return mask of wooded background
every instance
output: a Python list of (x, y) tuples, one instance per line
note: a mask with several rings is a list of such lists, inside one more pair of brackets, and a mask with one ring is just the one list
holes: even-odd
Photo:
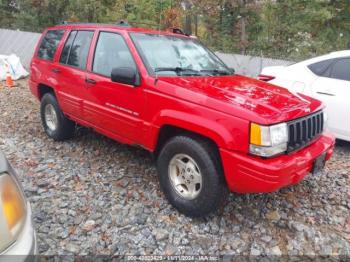
[(328, 52), (350, 48), (350, 0), (0, 0), (0, 28), (15, 29), (34, 32), (40, 32), (46, 27), (57, 24), (63, 21), (113, 23), (121, 19), (127, 19), (133, 26), (165, 29), (171, 27), (182, 27), (187, 33), (197, 35), (201, 41), (216, 51), (254, 55), (295, 60), (299, 60)]

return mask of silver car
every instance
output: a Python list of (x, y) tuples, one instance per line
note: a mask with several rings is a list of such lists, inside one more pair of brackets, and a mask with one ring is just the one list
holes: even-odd
[(4, 155), (0, 152), (0, 260), (10, 254), (12, 258), (16, 257), (16, 261), (29, 261), (34, 260), (37, 248), (36, 237), (32, 222), (30, 203), (26, 201), (22, 188), (18, 179), (16, 173), (6, 159)]

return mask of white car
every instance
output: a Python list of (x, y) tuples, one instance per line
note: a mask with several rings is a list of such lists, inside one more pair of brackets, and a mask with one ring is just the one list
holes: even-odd
[(350, 50), (345, 50), (310, 59), (305, 61), (287, 66), (274, 66), (264, 68), (258, 78), (263, 81), (287, 88), (291, 91), (307, 95), (323, 101), (327, 105), (328, 122), (327, 124), (329, 131), (333, 132), (336, 138), (343, 140), (350, 141)]
[(21, 186), (13, 169), (7, 161), (2, 153), (0, 151), (0, 261), (35, 261), (35, 258), (37, 247), (36, 237), (32, 222), (31, 211), (30, 204), (26, 200)]

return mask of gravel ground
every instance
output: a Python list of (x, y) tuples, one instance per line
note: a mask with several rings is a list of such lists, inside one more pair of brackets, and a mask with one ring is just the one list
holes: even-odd
[(239, 254), (250, 255), (281, 254), (314, 256), (315, 255), (350, 255), (350, 143), (338, 143), (333, 159), (328, 163), (325, 171), (315, 176), (308, 176), (300, 185), (270, 194), (240, 195), (231, 193), (228, 203), (221, 212), (203, 219), (190, 219), (180, 214), (168, 204), (160, 190), (154, 165), (150, 154), (142, 150), (120, 144), (86, 129), (81, 129), (73, 140), (61, 143), (54, 142), (45, 135), (41, 126), (39, 115), (39, 103), (29, 92), (25, 81), (20, 81), (18, 86), (12, 89), (0, 89), (0, 148), (7, 156), (17, 170), (33, 209), (33, 217), (37, 231), (40, 255), (73, 254), (85, 255), (92, 254), (139, 255), (152, 254), (173, 255), (188, 254), (234, 255)]

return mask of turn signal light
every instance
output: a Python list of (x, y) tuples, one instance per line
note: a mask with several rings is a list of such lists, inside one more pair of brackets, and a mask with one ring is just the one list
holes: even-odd
[(261, 130), (261, 126), (257, 124), (253, 123), (251, 125), (250, 139), (250, 143), (256, 145), (262, 145), (262, 139)]
[(16, 229), (21, 226), (23, 219), (24, 221), (26, 211), (24, 202), (23, 197), (15, 181), (8, 175), (4, 175), (0, 177), (0, 193), (1, 195), (0, 202), (2, 206), (4, 216), (7, 222), (7, 225), (10, 231), (17, 231)]

